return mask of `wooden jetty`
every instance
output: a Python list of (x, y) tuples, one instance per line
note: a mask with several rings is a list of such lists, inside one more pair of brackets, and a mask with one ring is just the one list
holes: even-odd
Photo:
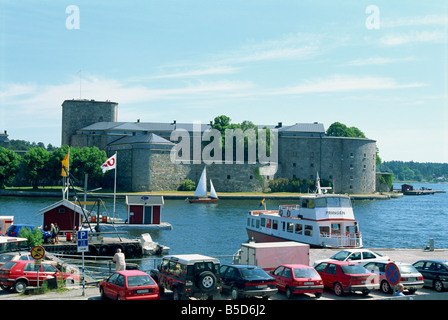
[[(92, 237), (89, 241), (89, 251), (84, 253), (88, 256), (113, 256), (116, 252), (120, 248), (127, 258), (139, 257), (143, 255), (141, 242), (137, 239), (131, 239), (112, 237), (103, 237), (100, 236), (96, 237)], [(42, 245), (47, 252), (73, 255), (82, 254), (77, 252), (77, 241), (74, 239), (60, 237), (59, 243), (51, 244), (46, 243)]]

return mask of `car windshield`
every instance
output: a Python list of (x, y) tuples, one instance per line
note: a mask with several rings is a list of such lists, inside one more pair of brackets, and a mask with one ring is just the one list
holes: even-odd
[(134, 287), (150, 285), (154, 285), (155, 283), (149, 275), (139, 275), (135, 276), (131, 276), (127, 277), (128, 286), (130, 287)]
[(17, 262), (10, 261), (8, 262), (1, 267), (1, 269), (5, 269), (8, 270), (12, 269), (12, 268)]
[(414, 266), (410, 265), (399, 265), (398, 267), (400, 271), (400, 274), (407, 274), (418, 273), (418, 271)]
[(331, 257), (331, 258), (335, 260), (342, 261), (346, 259), (351, 253), (348, 251), (341, 251), (339, 252)]
[(294, 269), (294, 277), (297, 278), (312, 278), (319, 277), (319, 276), (315, 270), (314, 268), (300, 268), (298, 269)]
[(241, 277), (245, 279), (251, 278), (266, 278), (268, 277), (267, 273), (263, 270), (259, 268), (247, 268), (243, 269), (240, 269)]
[(7, 262), (12, 260), (15, 255), (13, 254), (3, 254), (5, 255), (0, 255), (0, 262)]
[(354, 264), (352, 265), (345, 265), (341, 266), (343, 273), (348, 274), (363, 274), (368, 273), (368, 270), (366, 269), (362, 266), (358, 264)]

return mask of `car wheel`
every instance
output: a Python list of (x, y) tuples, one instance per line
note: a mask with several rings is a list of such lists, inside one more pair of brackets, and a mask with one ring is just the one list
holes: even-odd
[(392, 291), (390, 284), (386, 281), (382, 281), (381, 284), (381, 291), (384, 293), (391, 293)]
[(178, 301), (182, 299), (182, 295), (180, 293), (178, 288), (177, 287), (173, 289), (173, 300)]
[(238, 291), (234, 286), (231, 291), (231, 299), (233, 300), (237, 300), (239, 299), (239, 295)]
[(17, 293), (21, 293), (25, 291), (27, 286), (27, 283), (24, 281), (16, 281), (13, 286), (14, 291)]
[(320, 298), (322, 295), (322, 293), (320, 292), (316, 292), (315, 295), (316, 298)]
[(442, 292), (444, 289), (443, 283), (439, 280), (435, 280), (433, 284), (433, 288), (438, 292)]
[(217, 280), (215, 275), (212, 272), (208, 271), (203, 271), (199, 276), (197, 281), (197, 285), (202, 291), (206, 292), (211, 291), (215, 288)]
[(286, 296), (289, 300), (290, 299), (293, 297), (293, 294), (290, 288), (288, 286), (286, 289)]
[(338, 296), (342, 296), (344, 294), (342, 285), (340, 283), (336, 282), (333, 287), (334, 293)]
[(100, 289), (100, 296), (103, 301), (104, 299), (105, 301), (106, 297), (104, 293), (104, 290), (101, 286)]
[(11, 289), (11, 286), (4, 285), (0, 285), (1, 288), (6, 291)]

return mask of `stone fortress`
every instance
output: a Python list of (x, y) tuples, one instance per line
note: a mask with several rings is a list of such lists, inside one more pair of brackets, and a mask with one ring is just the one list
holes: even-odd
[[(109, 101), (81, 100), (65, 100), (62, 104), (62, 145), (69, 145), (75, 147), (98, 147), (110, 156), (117, 152), (117, 187), (122, 190), (135, 192), (176, 190), (185, 179), (191, 179), (197, 183), (205, 165), (192, 163), (182, 164), (172, 162), (170, 154), (175, 144), (169, 139), (173, 130), (182, 129), (193, 135), (193, 124), (174, 121), (170, 123), (140, 122), (118, 122), (118, 103)], [(274, 174), (265, 174), (261, 163), (251, 164), (246, 163), (220, 164), (216, 163), (207, 165), (207, 176), (212, 179), (216, 192), (255, 192), (264, 190), (271, 179), (284, 178), (298, 178), (314, 180), (318, 172), (320, 179), (332, 180), (336, 193), (363, 194), (375, 192), (376, 170), (376, 141), (368, 139), (337, 137), (327, 137), (322, 123), (299, 123), (285, 126), (280, 122), (276, 125), (269, 125), (268, 128), (278, 130), (278, 166)], [(201, 132), (211, 128), (210, 124), (200, 124)]]

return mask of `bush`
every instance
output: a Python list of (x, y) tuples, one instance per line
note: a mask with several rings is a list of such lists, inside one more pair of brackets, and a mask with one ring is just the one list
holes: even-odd
[(196, 188), (196, 183), (189, 179), (185, 179), (181, 184), (178, 189), (180, 191), (194, 191)]
[(43, 244), (43, 238), (42, 231), (38, 228), (34, 228), (32, 231), (30, 228), (24, 227), (20, 229), (19, 236), (20, 237), (28, 239), (28, 244), (29, 242), (30, 247), (32, 247)]

